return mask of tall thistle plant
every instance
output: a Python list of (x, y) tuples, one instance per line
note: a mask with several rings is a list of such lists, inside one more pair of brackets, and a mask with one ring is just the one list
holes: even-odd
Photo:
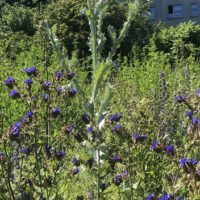
[[(86, 96), (84, 92), (81, 88), (76, 78), (73, 79), (74, 83), (76, 86), (79, 96), (83, 101), (84, 106), (86, 111), (89, 115), (90, 119), (90, 125), (95, 128), (95, 143), (91, 146), (86, 146), (90, 144), (85, 144), (87, 149), (92, 152), (96, 161), (97, 167), (97, 171), (96, 175), (97, 179), (97, 190), (96, 195), (97, 199), (100, 199), (100, 193), (99, 189), (100, 181), (100, 174), (99, 174), (101, 162), (101, 158), (100, 154), (101, 150), (102, 138), (103, 138), (102, 129), (105, 123), (105, 118), (108, 113), (107, 108), (110, 101), (112, 97), (113, 89), (111, 85), (107, 80), (113, 66), (112, 64), (112, 60), (116, 53), (116, 52), (127, 33), (131, 23), (134, 18), (139, 12), (142, 7), (142, 0), (137, 0), (132, 3), (128, 3), (128, 8), (127, 19), (124, 23), (122, 29), (118, 35), (115, 30), (112, 26), (108, 26), (108, 32), (112, 41), (112, 46), (110, 51), (106, 59), (102, 59), (101, 55), (104, 45), (106, 41), (106, 37), (102, 30), (103, 20), (110, 2), (109, 0), (87, 0), (88, 7), (84, 10), (87, 17), (89, 21), (90, 28), (90, 32), (89, 45), (91, 52), (92, 66), (92, 70), (93, 78), (91, 86), (91, 94)], [(71, 68), (70, 63), (65, 53), (62, 49), (55, 35), (54, 27), (50, 29), (47, 22), (44, 22), (43, 24), (46, 30), (54, 50), (55, 50), (61, 66), (63, 70), (71, 72)]]

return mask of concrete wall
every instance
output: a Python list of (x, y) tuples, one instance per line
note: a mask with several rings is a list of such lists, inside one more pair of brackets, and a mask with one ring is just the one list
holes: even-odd
[[(150, 20), (153, 22), (157, 22), (161, 21), (167, 24), (172, 25), (177, 25), (178, 23), (190, 20), (197, 21), (195, 22), (200, 23), (200, 0), (153, 0), (151, 7), (152, 10), (155, 11), (155, 17), (150, 16)], [(192, 4), (193, 6), (193, 11), (196, 10), (195, 15), (196, 16), (192, 16)], [(181, 10), (182, 7), (182, 12)]]

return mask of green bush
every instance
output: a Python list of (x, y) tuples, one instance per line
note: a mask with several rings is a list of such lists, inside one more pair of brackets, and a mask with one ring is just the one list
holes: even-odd
[(154, 34), (154, 36), (151, 41), (155, 46), (156, 51), (163, 51), (164, 53), (168, 53), (173, 56), (177, 56), (178, 58), (185, 57), (190, 57), (188, 56), (193, 55), (197, 58), (199, 57), (200, 39), (200, 25), (198, 25), (193, 22), (189, 21), (189, 22), (182, 23), (175, 27), (167, 27)]
[(27, 34), (28, 35), (32, 35), (35, 33), (36, 29), (34, 26), (33, 19), (33, 14), (32, 10), (24, 8), (25, 7), (16, 6), (12, 6), (7, 4), (1, 7), (1, 20), (0, 24), (2, 31), (18, 32), (21, 31)]
[[(48, 21), (52, 25), (56, 24), (57, 29), (56, 33), (59, 39), (62, 43), (68, 50), (68, 54), (71, 55), (74, 50), (78, 51), (78, 58), (84, 58), (90, 54), (89, 49), (87, 44), (89, 35), (89, 26), (88, 21), (83, 12), (83, 10), (86, 6), (86, 0), (69, 0), (67, 1), (57, 1), (53, 4), (49, 4), (46, 10), (45, 10)], [(148, 42), (149, 38), (153, 31), (153, 26), (148, 22), (147, 18), (138, 15), (132, 23), (130, 27), (129, 32), (121, 46), (118, 50), (118, 52), (122, 57), (130, 53), (135, 43), (140, 47), (145, 46)], [(126, 18), (127, 4), (118, 3), (116, 0), (112, 0), (112, 2), (105, 17), (103, 25), (103, 31), (109, 40), (106, 41), (105, 48), (103, 52), (103, 57), (106, 57), (110, 49), (111, 43), (107, 29), (109, 25), (113, 26), (118, 34)], [(147, 5), (143, 6), (143, 10), (147, 9)]]

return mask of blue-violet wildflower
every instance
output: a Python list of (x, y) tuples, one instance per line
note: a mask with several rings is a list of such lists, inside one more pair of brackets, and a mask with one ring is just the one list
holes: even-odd
[(61, 80), (62, 76), (63, 76), (63, 72), (57, 72), (56, 75), (56, 80)]
[(24, 80), (24, 83), (29, 86), (31, 86), (33, 84), (33, 80), (29, 78), (28, 78)]
[(74, 175), (78, 174), (80, 170), (78, 169), (80, 168), (77, 167), (73, 168), (72, 173)]
[(9, 96), (13, 99), (15, 99), (20, 98), (20, 94), (17, 90), (13, 89), (15, 90), (11, 90), (9, 94)]
[(73, 78), (74, 78), (75, 74), (75, 72), (68, 72), (67, 75), (67, 79), (70, 80)]
[(64, 156), (64, 151), (62, 150), (57, 150), (59, 151), (55, 151), (55, 157), (59, 160), (63, 158)]
[(177, 103), (181, 103), (186, 101), (186, 96), (184, 95), (180, 96), (176, 96), (175, 99), (176, 104)]
[(75, 96), (76, 92), (77, 92), (75, 88), (70, 88), (68, 92), (68, 95), (71, 97)]
[(13, 88), (15, 83), (15, 79), (12, 77), (8, 77), (4, 82), (4, 83), (8, 88), (12, 89)]
[(54, 108), (52, 111), (52, 117), (56, 118), (56, 117), (60, 115), (61, 111), (60, 108)]
[(117, 175), (116, 177), (115, 175), (114, 182), (117, 187), (118, 186), (123, 182), (121, 175)]
[(136, 133), (133, 135), (133, 137), (136, 142), (140, 142), (145, 140), (146, 138), (146, 134), (138, 135), (140, 134)]
[(11, 138), (13, 139), (17, 139), (20, 135), (21, 127), (20, 122), (16, 122), (12, 127), (11, 132)]
[(120, 124), (118, 124), (114, 126), (113, 130), (114, 132), (119, 133), (122, 131), (122, 125)]
[(174, 153), (174, 145), (170, 144), (171, 145), (166, 145), (164, 149), (165, 152), (169, 155), (173, 155)]
[(146, 200), (154, 200), (155, 199), (154, 196), (155, 198), (154, 194), (150, 193), (146, 198)]
[(37, 71), (35, 67), (33, 66), (29, 68), (25, 68), (24, 70), (25, 74), (26, 72), (28, 76), (31, 76), (32, 75), (36, 77), (37, 75)]

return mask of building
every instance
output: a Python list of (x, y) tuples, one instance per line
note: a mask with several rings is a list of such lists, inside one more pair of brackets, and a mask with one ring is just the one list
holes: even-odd
[(150, 7), (150, 12), (149, 19), (153, 22), (160, 22), (160, 21), (170, 25), (177, 25), (178, 23), (191, 20), (200, 23), (200, 0), (152, 0), (152, 3)]

